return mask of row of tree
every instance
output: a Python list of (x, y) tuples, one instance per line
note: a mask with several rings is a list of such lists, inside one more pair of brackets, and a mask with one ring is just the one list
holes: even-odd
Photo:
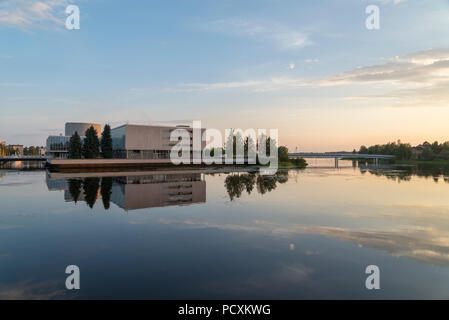
[(94, 127), (92, 126), (87, 129), (85, 133), (85, 138), (82, 140), (78, 133), (79, 132), (75, 132), (70, 139), (69, 143), (68, 152), (68, 159), (79, 159), (83, 158), (88, 159), (93, 159), (101, 157), (104, 158), (112, 158), (112, 144), (111, 129), (109, 125), (105, 125), (104, 129), (102, 133), (101, 142), (98, 136), (98, 134)]
[[(20, 151), (18, 148), (14, 148), (0, 144), (0, 156), (11, 156), (20, 155)], [(23, 150), (23, 155), (26, 156), (36, 156), (40, 154), (40, 151), (41, 147), (35, 146), (32, 146), (28, 147), (24, 147)]]
[(425, 142), (417, 147), (413, 147), (408, 143), (402, 143), (399, 139), (397, 142), (389, 143), (382, 145), (376, 145), (368, 147), (362, 145), (357, 153), (364, 154), (377, 154), (394, 155), (399, 160), (423, 160), (427, 161), (434, 160), (449, 160), (449, 142), (439, 143), (436, 141), (432, 144)]
[(24, 155), (27, 156), (36, 156), (40, 154), (41, 147), (35, 146), (31, 146), (29, 147), (24, 147), (23, 152)]
[(100, 178), (94, 177), (95, 178), (74, 179), (69, 179), (68, 181), (70, 194), (74, 202), (77, 203), (81, 197), (82, 192), (84, 196), (84, 200), (90, 208), (93, 208), (97, 199), (98, 190), (100, 187), (101, 196), (103, 203), (104, 207), (106, 210), (110, 208), (110, 200), (112, 192), (112, 187), (113, 181), (111, 177), (105, 177), (101, 178), (101, 185), (100, 182)]
[(407, 143), (403, 143), (399, 140), (396, 142), (392, 142), (382, 145), (376, 145), (368, 147), (364, 146), (360, 146), (359, 153), (362, 154), (372, 154), (389, 155), (393, 155), (399, 160), (406, 160), (411, 159), (413, 154), (411, 145)]
[[(255, 141), (251, 136), (244, 137), (240, 132), (232, 129), (230, 135), (228, 136), (223, 148), (214, 148), (210, 151), (211, 157), (217, 152), (225, 155), (227, 150), (228, 152), (232, 150), (233, 157), (235, 157), (238, 151), (243, 150), (244, 157), (248, 157), (251, 153), (256, 154), (259, 147), (259, 141)], [(266, 155), (269, 156), (271, 146), (277, 147), (276, 141), (268, 137), (262, 137), (258, 140), (265, 140)]]
[[(255, 142), (250, 136), (243, 137), (239, 131), (235, 132), (234, 129), (228, 137), (224, 148), (213, 149), (211, 152), (212, 157), (216, 151), (220, 152), (225, 155), (226, 150), (231, 150), (231, 144), (232, 146), (232, 150), (234, 157), (237, 153), (237, 150), (241, 150), (243, 146), (244, 157), (248, 157), (250, 151), (256, 153), (259, 148), (259, 141)], [(289, 163), (295, 166), (302, 167), (307, 167), (307, 162), (302, 158), (290, 158), (288, 154), (288, 148), (285, 146), (281, 146), (277, 147), (277, 142), (269, 137), (261, 137), (261, 141), (265, 140), (266, 155), (270, 156), (271, 152), (271, 148), (278, 148), (278, 161), (281, 163)]]

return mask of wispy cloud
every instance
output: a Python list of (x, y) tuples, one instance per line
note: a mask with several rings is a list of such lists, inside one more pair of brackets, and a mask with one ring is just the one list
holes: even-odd
[(235, 89), (245, 89), (256, 92), (269, 91), (288, 89), (295, 88), (309, 85), (306, 81), (301, 80), (292, 78), (280, 77), (272, 77), (274, 78), (259, 80), (254, 80), (231, 82), (201, 83), (191, 83), (181, 84), (174, 88), (165, 88), (161, 90), (166, 91), (179, 91), (186, 92), (205, 91), (212, 90)]
[(12, 59), (13, 57), (14, 56), (8, 55), (0, 55), (0, 59)]
[[(449, 105), (449, 49), (431, 49), (408, 54), (387, 59), (383, 63), (371, 66), (359, 67), (352, 70), (324, 78), (313, 80), (288, 77), (276, 77), (238, 81), (207, 83), (192, 83), (182, 84), (168, 90), (191, 92), (196, 91), (242, 89), (257, 92), (266, 91), (287, 90), (305, 87), (322, 87), (352, 85), (356, 84), (370, 86), (374, 84), (384, 88), (384, 93), (370, 96), (360, 96), (361, 99), (388, 98), (396, 99), (395, 106), (441, 105), (445, 106)], [(353, 95), (350, 99), (358, 99), (357, 95)], [(311, 64), (316, 60), (310, 60)]]
[(47, 29), (64, 25), (65, 21), (65, 9), (70, 3), (76, 0), (48, 0), (44, 1), (30, 0), (6, 0), (0, 3), (0, 27), (14, 28), (28, 31), (35, 28)]
[(377, 2), (379, 2), (384, 5), (390, 5), (390, 4), (394, 5), (398, 5), (398, 4), (406, 2), (408, 0), (377, 0)]
[(372, 66), (362, 67), (322, 80), (321, 84), (325, 85), (342, 84), (350, 82), (367, 82), (390, 81), (414, 83), (419, 83), (427, 85), (431, 85), (449, 81), (449, 49), (431, 49), (388, 59), (386, 63)]
[(268, 41), (282, 49), (301, 48), (312, 44), (312, 43), (308, 35), (304, 32), (284, 26), (280, 24), (263, 22), (263, 23), (240, 19), (225, 19), (212, 22), (207, 28), (214, 31), (232, 35), (251, 38), (257, 41)]
[(29, 84), (26, 83), (21, 83), (5, 82), (0, 82), (0, 87), (10, 87), (25, 86)]

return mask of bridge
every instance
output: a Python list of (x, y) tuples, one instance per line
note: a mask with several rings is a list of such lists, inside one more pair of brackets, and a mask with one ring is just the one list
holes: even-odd
[(25, 161), (47, 161), (47, 157), (43, 156), (0, 156), (0, 164), (6, 163), (6, 162)]
[(362, 154), (347, 152), (331, 152), (319, 153), (303, 152), (298, 153), (289, 153), (289, 157), (296, 158), (296, 157), (309, 158), (320, 158), (335, 159), (335, 168), (338, 168), (338, 163), (339, 159), (374, 159), (376, 167), (378, 164), (378, 159), (393, 159), (396, 157), (392, 155), (366, 154)]

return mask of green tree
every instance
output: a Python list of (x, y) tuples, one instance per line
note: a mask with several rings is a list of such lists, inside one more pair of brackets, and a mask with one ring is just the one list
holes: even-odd
[(364, 146), (361, 146), (359, 150), (359, 154), (367, 154), (368, 152), (368, 151), (367, 147), (363, 145)]
[(100, 145), (97, 132), (93, 126), (92, 126), (86, 130), (85, 134), (86, 138), (84, 139), (83, 148), (83, 154), (84, 158), (89, 159), (99, 158), (100, 153), (99, 149)]
[(111, 130), (110, 125), (106, 124), (102, 133), (101, 146), (101, 153), (103, 158), (108, 158), (106, 159), (112, 158), (113, 153), (112, 144)]
[(434, 154), (430, 148), (425, 148), (422, 152), (420, 156), (421, 159), (427, 161), (433, 160), (435, 155)]
[(439, 154), (441, 150), (440, 151), (440, 146), (438, 142), (436, 141), (431, 145), (431, 149), (434, 154)]
[(279, 162), (289, 162), (290, 160), (288, 153), (288, 148), (285, 146), (280, 146), (278, 149), (278, 156)]
[(75, 132), (70, 139), (69, 143), (68, 152), (68, 158), (73, 159), (80, 159), (82, 155), (82, 144), (81, 139), (77, 132)]
[[(247, 136), (245, 139), (244, 144), (244, 154), (246, 158), (249, 158), (251, 157), (251, 161), (255, 161), (257, 154), (256, 145), (252, 137), (251, 136)], [(250, 159), (248, 159), (249, 162)]]

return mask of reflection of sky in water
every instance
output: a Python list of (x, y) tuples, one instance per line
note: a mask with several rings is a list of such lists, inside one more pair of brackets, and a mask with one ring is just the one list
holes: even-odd
[[(185, 176), (180, 183), (175, 176), (111, 177), (109, 209), (105, 211), (101, 178), (94, 182), (94, 191), (87, 195), (81, 186), (81, 194), (75, 204), (70, 193), (68, 179), (49, 179), (43, 171), (2, 171), (0, 175), (0, 298), (292, 298), (449, 298), (449, 185), (442, 176), (438, 180), (391, 170), (361, 172), (358, 168), (338, 169), (308, 169), (304, 171), (291, 171), (271, 179), (243, 173)], [(65, 291), (65, 266), (75, 264), (81, 268), (81, 291)], [(374, 292), (365, 289), (365, 266), (377, 264), (381, 271), (381, 290)], [(76, 176), (81, 185), (87, 181)], [(93, 200), (92, 210), (87, 204)]]

